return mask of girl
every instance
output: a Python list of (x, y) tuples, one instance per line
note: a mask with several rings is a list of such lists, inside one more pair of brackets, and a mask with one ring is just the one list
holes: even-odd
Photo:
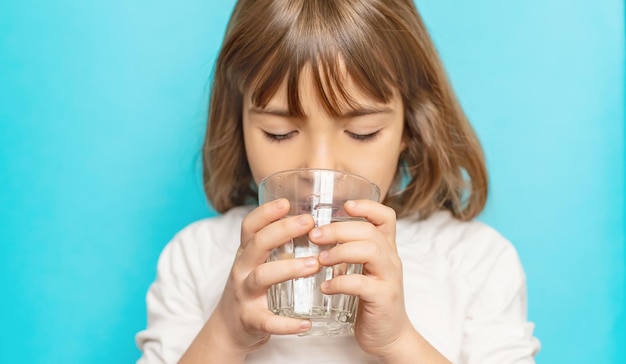
[[(183, 229), (164, 250), (159, 261), (158, 276), (148, 293), (148, 328), (137, 335), (143, 363), (301, 363), (531, 363), (539, 345), (526, 318), (525, 276), (514, 248), (500, 234), (473, 219), (483, 210), (487, 196), (487, 175), (480, 145), (453, 93), (433, 45), (412, 0), (239, 0), (235, 7), (216, 66), (203, 157), (205, 192), (220, 217), (199, 221)], [(287, 217), (288, 201), (278, 200), (256, 207), (256, 184), (270, 173), (293, 168), (329, 168), (360, 174), (379, 185), (383, 203), (363, 200), (346, 202), (345, 209), (350, 215), (368, 220), (335, 223), (316, 229), (310, 215)], [(309, 275), (326, 266), (342, 263), (364, 263), (364, 274), (343, 276), (327, 281), (321, 288), (325, 294), (347, 293), (361, 297), (353, 335), (322, 337), (293, 335), (309, 330), (310, 321), (277, 316), (268, 311), (266, 292), (272, 284)], [(343, 243), (315, 257), (266, 262), (271, 250), (289, 240), (307, 234), (316, 245)]]

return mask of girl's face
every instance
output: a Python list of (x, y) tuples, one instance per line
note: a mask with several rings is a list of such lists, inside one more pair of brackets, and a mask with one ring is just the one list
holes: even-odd
[(350, 172), (367, 178), (379, 186), (383, 198), (388, 192), (396, 172), (399, 156), (406, 145), (403, 139), (404, 116), (402, 100), (396, 91), (390, 102), (383, 104), (366, 95), (348, 79), (345, 86), (348, 94), (356, 101), (359, 107), (351, 108), (347, 106), (340, 117), (333, 117), (326, 113), (317, 95), (309, 67), (304, 69), (299, 82), (300, 100), (305, 116), (297, 117), (289, 114), (288, 110), (286, 81), (285, 81), (265, 108), (254, 107), (249, 93), (244, 94), (243, 113), (243, 130), (246, 153), (254, 180), (258, 184), (264, 177), (279, 171), (297, 168), (325, 168)]

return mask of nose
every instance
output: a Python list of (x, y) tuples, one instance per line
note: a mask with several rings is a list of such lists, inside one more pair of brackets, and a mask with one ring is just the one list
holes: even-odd
[(338, 156), (335, 152), (337, 151), (333, 147), (333, 142), (328, 138), (316, 138), (310, 141), (307, 149), (304, 154), (304, 167), (307, 168), (335, 169), (339, 169), (338, 160)]

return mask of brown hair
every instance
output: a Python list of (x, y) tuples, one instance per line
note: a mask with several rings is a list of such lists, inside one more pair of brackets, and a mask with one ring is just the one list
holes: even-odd
[(417, 212), (422, 219), (438, 210), (446, 209), (459, 219), (471, 219), (481, 212), (486, 202), (488, 180), (483, 154), (479, 142), (455, 96), (434, 46), (412, 0), (239, 0), (233, 12), (216, 65), (212, 88), (207, 131), (203, 149), (204, 185), (208, 199), (218, 212), (224, 212), (233, 207), (256, 201), (256, 189), (245, 154), (242, 129), (243, 94), (249, 90), (254, 105), (265, 107), (282, 82), (287, 81), (288, 107), (294, 115), (303, 115), (299, 101), (298, 82), (301, 71), (306, 64), (313, 65), (313, 75), (322, 103), (331, 115), (339, 115), (342, 103), (352, 102), (341, 81), (346, 72), (365, 93), (382, 102), (388, 102), (396, 88), (404, 104), (406, 150), (401, 154), (395, 182), (395, 191), (386, 196), (384, 203), (394, 208), (400, 217)]

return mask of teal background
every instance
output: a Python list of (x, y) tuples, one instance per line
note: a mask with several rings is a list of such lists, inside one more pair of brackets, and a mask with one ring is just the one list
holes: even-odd
[[(133, 335), (145, 326), (145, 293), (154, 276), (158, 254), (174, 233), (192, 221), (214, 214), (203, 198), (199, 165), (210, 74), (233, 1), (146, 1), (136, 0), (80, 1), (4, 0), (0, 8), (0, 288), (0, 363), (132, 363), (139, 355)], [(626, 363), (625, 252), (624, 1), (529, 0), (517, 2), (493, 0), (424, 0), (418, 2), (462, 103), (484, 144), (491, 175), (492, 195), (482, 219), (497, 228), (515, 244), (525, 265), (529, 287), (529, 316), (544, 347), (536, 359), (540, 363)]]

